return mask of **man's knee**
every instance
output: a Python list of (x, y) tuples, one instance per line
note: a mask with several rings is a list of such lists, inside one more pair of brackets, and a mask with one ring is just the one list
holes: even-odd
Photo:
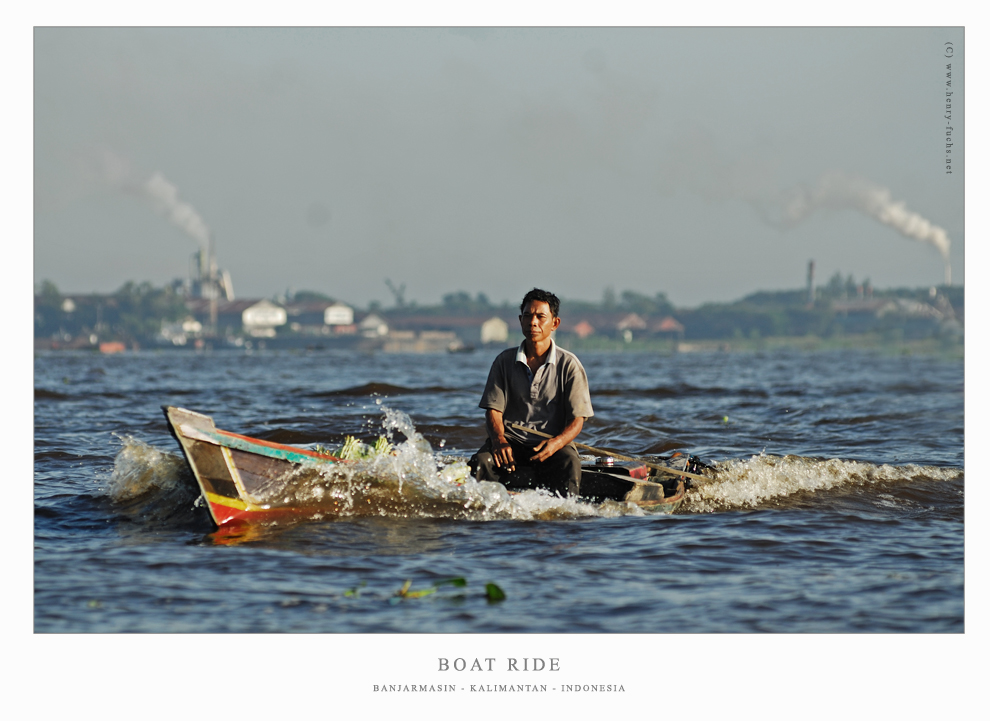
[(580, 496), (581, 461), (576, 449), (572, 445), (568, 445), (558, 451), (545, 462), (546, 465), (543, 472), (549, 481), (550, 491), (564, 495)]
[(579, 480), (581, 473), (581, 462), (580, 457), (575, 447), (569, 444), (565, 446), (554, 455), (559, 456), (558, 464), (560, 468), (565, 471), (569, 480)]
[(562, 456), (562, 467), (566, 474), (567, 495), (580, 495), (581, 465), (580, 457), (575, 447), (569, 444), (559, 451)]
[(497, 481), (499, 477), (492, 454), (483, 448), (476, 453), (469, 461), (469, 466), (476, 479), (480, 481)]

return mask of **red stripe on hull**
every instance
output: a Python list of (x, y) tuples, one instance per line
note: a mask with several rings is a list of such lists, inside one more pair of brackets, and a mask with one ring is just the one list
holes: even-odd
[(251, 523), (264, 523), (301, 515), (306, 515), (306, 512), (291, 508), (281, 508), (256, 510), (242, 509), (226, 505), (218, 502), (210, 501), (209, 506), (215, 522), (219, 527)]

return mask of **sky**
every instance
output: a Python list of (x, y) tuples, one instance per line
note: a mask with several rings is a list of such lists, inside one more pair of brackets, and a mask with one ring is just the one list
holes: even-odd
[[(180, 227), (146, 190), (149, 178), (163, 177), (214, 244), (219, 267), (229, 270), (237, 297), (270, 297), (290, 291), (315, 290), (356, 305), (394, 302), (387, 280), (418, 304), (434, 304), (450, 292), (483, 293), (494, 302), (514, 301), (534, 285), (568, 299), (599, 300), (607, 289), (665, 295), (679, 307), (735, 300), (757, 290), (802, 288), (812, 259), (819, 284), (838, 272), (877, 287), (921, 287), (943, 283), (946, 263), (936, 241), (914, 239), (878, 219), (876, 197), (914, 228), (947, 240), (953, 282), (964, 279), (962, 28), (60, 28), (34, 29), (34, 281), (51, 280), (64, 292), (111, 292), (130, 280), (158, 285), (187, 276), (198, 233)], [(951, 126), (952, 174), (945, 173), (946, 127)], [(946, 73), (952, 72), (951, 118), (946, 121)]]

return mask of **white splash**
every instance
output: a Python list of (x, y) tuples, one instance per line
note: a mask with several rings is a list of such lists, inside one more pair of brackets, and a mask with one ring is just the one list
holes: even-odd
[(131, 437), (120, 437), (124, 445), (115, 458), (113, 470), (108, 480), (105, 490), (112, 499), (118, 502), (126, 502), (140, 497), (152, 491), (174, 491), (191, 480), (192, 476), (183, 457), (165, 452)]
[[(397, 432), (407, 439), (395, 445), (392, 453), (354, 462), (324, 466), (317, 484), (325, 484), (320, 498), (333, 497), (344, 506), (344, 515), (374, 515), (405, 517), (441, 517), (477, 520), (541, 520), (592, 516), (609, 517), (624, 515), (645, 515), (635, 504), (608, 502), (596, 505), (535, 490), (511, 494), (499, 483), (476, 481), (464, 461), (444, 457), (418, 432), (409, 416), (401, 411), (382, 406), (385, 417), (383, 427), (393, 442)], [(312, 494), (315, 483), (310, 480), (308, 493)], [(294, 492), (299, 499), (299, 489)]]

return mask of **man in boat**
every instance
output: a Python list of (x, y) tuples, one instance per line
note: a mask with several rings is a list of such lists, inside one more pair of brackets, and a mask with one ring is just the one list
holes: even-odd
[[(488, 437), (483, 447), (469, 461), (478, 480), (503, 482), (510, 487), (541, 487), (562, 495), (579, 495), (581, 472), (580, 457), (572, 442), (582, 430), (584, 419), (593, 415), (586, 372), (575, 355), (557, 346), (550, 334), (560, 325), (558, 297), (544, 290), (532, 289), (522, 300), (519, 318), (524, 339), (520, 347), (504, 350), (493, 362), (479, 407), (486, 409), (486, 425)], [(551, 436), (547, 438), (515, 428), (515, 423)], [(523, 466), (531, 470), (518, 473)]]

